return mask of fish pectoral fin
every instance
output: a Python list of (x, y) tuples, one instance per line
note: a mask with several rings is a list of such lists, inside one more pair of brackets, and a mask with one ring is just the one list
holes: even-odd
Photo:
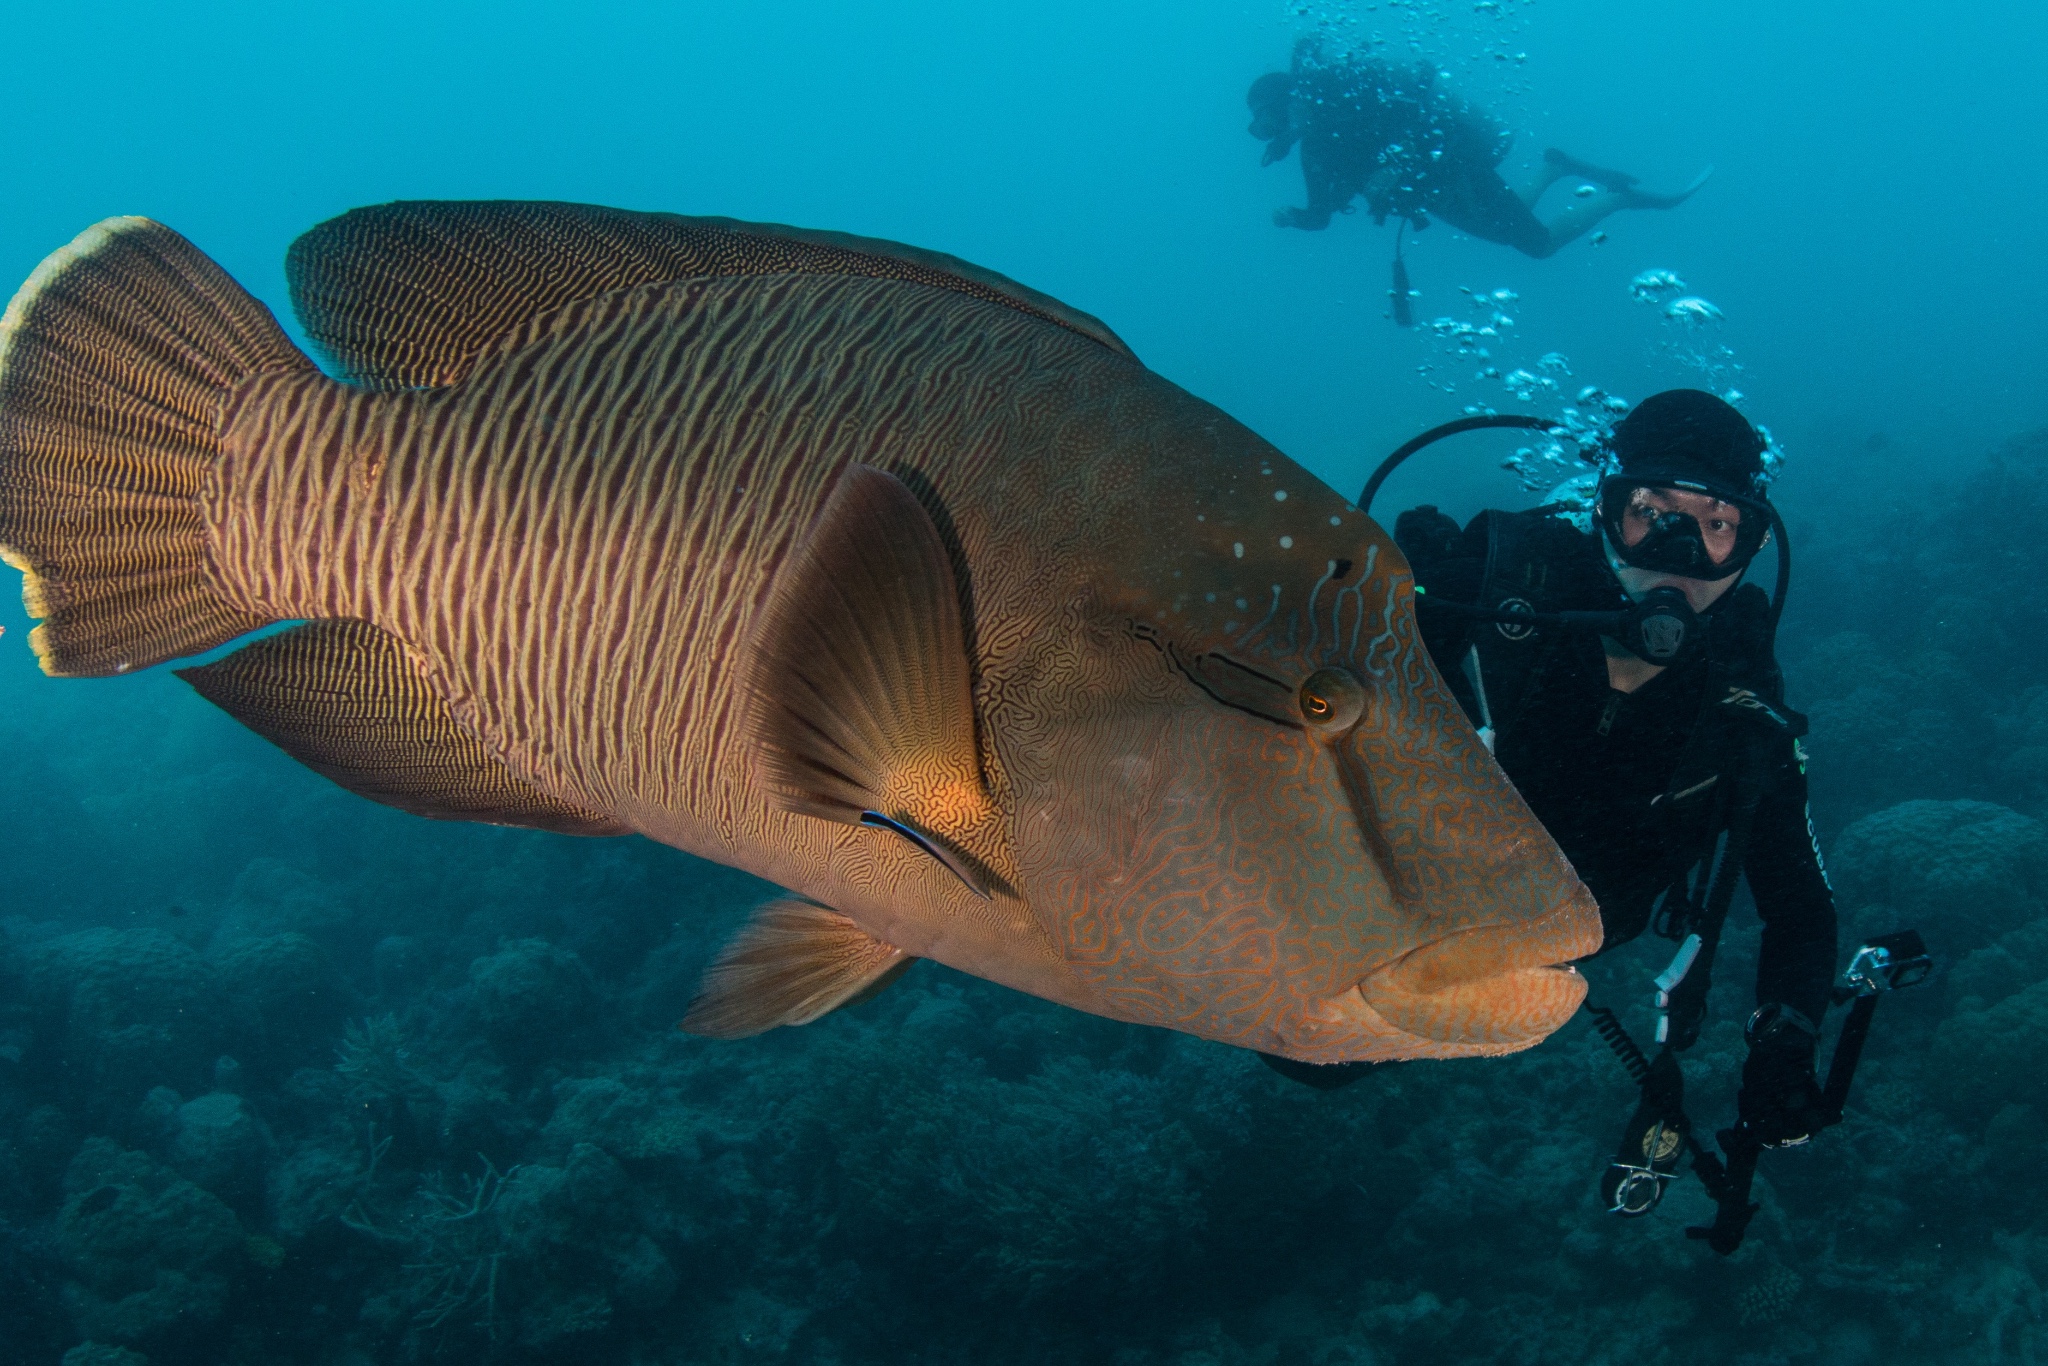
[(747, 731), (761, 783), (784, 810), (828, 820), (890, 829), (936, 860), (985, 898), (994, 880), (969, 847), (996, 814), (981, 773), (969, 661), (958, 585), (948, 551), (931, 516), (904, 482), (874, 467), (848, 466), (791, 563), (777, 575), (752, 660)]
[(399, 638), (366, 621), (346, 619), (318, 620), (254, 642), (213, 663), (176, 671), (204, 697), (311, 769), (361, 796), (423, 817), (529, 827), (577, 835), (624, 835), (632, 830), (606, 816), (548, 795), (510, 770), (461, 722)]
[(764, 906), (710, 966), (680, 1028), (705, 1037), (732, 1039), (750, 1036), (779, 1026), (807, 1024), (839, 1008), (870, 998), (888, 985), (917, 959), (865, 932), (849, 918), (821, 904), (797, 897), (783, 897)]

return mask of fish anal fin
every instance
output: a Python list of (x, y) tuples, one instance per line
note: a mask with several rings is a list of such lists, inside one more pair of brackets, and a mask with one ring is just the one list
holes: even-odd
[(785, 810), (823, 819), (893, 829), (985, 897), (998, 876), (982, 863), (998, 813), (981, 774), (968, 652), (958, 586), (948, 551), (929, 513), (902, 481), (870, 466), (847, 467), (792, 560), (777, 575), (751, 664), (748, 735), (763, 784)]
[(487, 346), (550, 310), (623, 289), (686, 279), (774, 274), (826, 274), (892, 278), (953, 290), (1044, 318), (1128, 356), (1128, 348), (1100, 321), (1006, 278), (952, 257), (884, 241), (770, 225), (563, 203), (506, 201), (412, 201), (356, 209), (316, 226), (292, 243), (286, 270), (293, 304), (309, 335), (348, 381), (378, 389), (437, 387), (457, 383)]
[(522, 826), (575, 835), (622, 835), (631, 829), (600, 813), (554, 798), (512, 772), (461, 722), (398, 638), (367, 621), (336, 619), (316, 621), (258, 640), (210, 664), (176, 671), (199, 693), (296, 759), (357, 795), (428, 818)]
[(865, 932), (849, 918), (823, 905), (799, 897), (784, 897), (765, 905), (721, 952), (710, 968), (680, 1027), (685, 1031), (712, 1038), (733, 1039), (751, 1036), (779, 1026), (807, 1024), (839, 1008), (870, 998), (889, 984), (917, 959)]

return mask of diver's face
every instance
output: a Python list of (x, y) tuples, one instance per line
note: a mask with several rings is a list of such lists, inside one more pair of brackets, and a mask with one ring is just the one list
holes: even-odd
[(1632, 492), (1622, 517), (1621, 536), (1624, 545), (1632, 547), (1643, 541), (1658, 518), (1672, 512), (1684, 513), (1698, 522), (1709, 558), (1716, 565), (1724, 564), (1735, 549), (1742, 517), (1740, 507), (1704, 494), (1678, 489), (1639, 487)]
[[(1738, 506), (1701, 493), (1678, 489), (1641, 486), (1632, 491), (1621, 518), (1620, 534), (1623, 545), (1632, 547), (1642, 543), (1659, 517), (1675, 512), (1691, 517), (1698, 523), (1709, 559), (1716, 565), (1725, 564), (1736, 548), (1743, 512)], [(1669, 586), (1679, 588), (1695, 612), (1704, 611), (1740, 580), (1740, 574), (1713, 581), (1683, 577), (1626, 566), (1617, 571), (1626, 590), (1638, 600), (1655, 587)]]

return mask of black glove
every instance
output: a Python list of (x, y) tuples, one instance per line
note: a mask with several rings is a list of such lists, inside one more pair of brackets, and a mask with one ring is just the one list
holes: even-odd
[(1784, 1147), (1804, 1143), (1824, 1126), (1822, 1093), (1814, 1072), (1817, 1038), (1810, 1023), (1799, 1017), (1797, 1027), (1787, 1024), (1765, 1031), (1751, 1030), (1751, 1048), (1744, 1066), (1738, 1104), (1741, 1127), (1765, 1147)]

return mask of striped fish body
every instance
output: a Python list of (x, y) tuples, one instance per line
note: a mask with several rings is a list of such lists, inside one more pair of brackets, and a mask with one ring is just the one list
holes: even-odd
[[(519, 774), (572, 803), (611, 814), (652, 838), (803, 891), (918, 955), (947, 957), (948, 927), (906, 907), (962, 900), (954, 881), (888, 835), (783, 813), (755, 779), (744, 748), (748, 652), (776, 565), (787, 560), (843, 469), (856, 461), (913, 475), (947, 511), (973, 582), (981, 692), (1008, 715), (983, 756), (999, 790), (1011, 767), (1000, 737), (1058, 724), (1066, 695), (1088, 690), (1078, 638), (1147, 600), (1148, 538), (1131, 533), (1171, 483), (1201, 482), (1201, 468), (1280, 458), (1238, 425), (1091, 341), (995, 305), (900, 282), (794, 276), (682, 282), (606, 296), (531, 322), (449, 389), (392, 393), (360, 390), (307, 370), (264, 375), (236, 393), (205, 515), (232, 601), (263, 617), (366, 619), (406, 642), (459, 717)], [(1001, 941), (1049, 961), (1043, 934), (1014, 910)], [(1015, 980), (994, 963), (961, 963), (987, 976)]]
[[(790, 271), (661, 280), (599, 293), (517, 320), (438, 387), (374, 390), (336, 382), (291, 355), (254, 362), (219, 398), (216, 448), (195, 491), (208, 575), (225, 621), (366, 622), (470, 744), (584, 834), (625, 828), (781, 883), (836, 918), (825, 950), (799, 913), (756, 958), (822, 953), (839, 999), (915, 955), (1061, 1002), (1313, 1061), (1498, 1053), (1533, 1044), (1571, 1012), (1583, 987), (1552, 966), (1598, 947), (1592, 903), (1460, 718), (1415, 638), (1405, 565), (1379, 528), (1248, 430), (1062, 319), (917, 279)], [(831, 675), (898, 681), (865, 703), (876, 723), (840, 723)], [(961, 720), (890, 737), (888, 715), (943, 710), (947, 669), (962, 679)], [(46, 555), (20, 549), (0, 479), (0, 535), (46, 598), (61, 598)], [(856, 590), (863, 564), (923, 535), (933, 547)], [(921, 640), (931, 668), (875, 665), (903, 638)], [(891, 596), (890, 578), (944, 580), (924, 598)], [(951, 634), (922, 635), (921, 617), (958, 617)]]

